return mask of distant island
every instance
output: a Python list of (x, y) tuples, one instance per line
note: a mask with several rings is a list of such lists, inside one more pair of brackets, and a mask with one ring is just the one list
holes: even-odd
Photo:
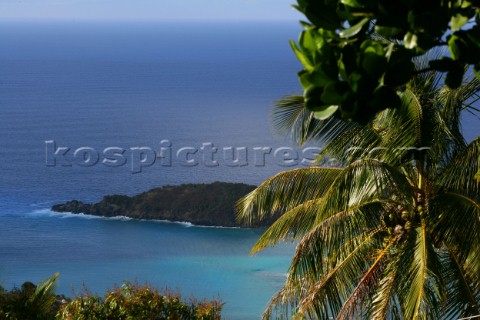
[(107, 195), (98, 203), (90, 204), (75, 200), (60, 204), (53, 205), (51, 209), (55, 212), (67, 212), (77, 214), (81, 213), (91, 215), (107, 217), (123, 216), (136, 219), (157, 220), (165, 220), (179, 222), (188, 222), (195, 225), (231, 227), (263, 227), (272, 224), (272, 218), (250, 226), (236, 222), (234, 206), (236, 201), (254, 189), (256, 186), (238, 183), (215, 182), (208, 184), (186, 184), (175, 186), (166, 186), (152, 189), (148, 191), (134, 196), (118, 195)]

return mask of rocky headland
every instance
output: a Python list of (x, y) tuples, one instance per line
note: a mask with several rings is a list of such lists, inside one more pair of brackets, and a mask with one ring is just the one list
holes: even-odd
[(74, 200), (61, 204), (57, 204), (52, 207), (52, 211), (59, 212), (67, 212), (77, 214), (81, 213), (91, 215), (107, 217), (125, 216), (130, 218), (152, 220), (165, 220), (183, 222), (189, 222), (196, 225), (230, 227), (261, 227), (270, 225), (274, 219), (265, 220), (252, 226), (247, 226), (237, 222), (234, 209), (236, 201), (254, 189), (255, 186), (237, 183), (214, 182), (210, 184), (188, 184), (155, 188), (143, 193), (134, 196), (118, 195), (107, 195), (100, 202), (92, 204)]

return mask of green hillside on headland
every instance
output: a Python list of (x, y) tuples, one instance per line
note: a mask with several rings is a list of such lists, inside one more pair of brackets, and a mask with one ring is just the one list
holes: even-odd
[[(255, 186), (238, 183), (215, 182), (208, 184), (186, 184), (175, 186), (166, 186), (152, 189), (148, 191), (134, 196), (118, 195), (107, 195), (98, 203), (90, 204), (75, 200), (53, 206), (52, 210), (56, 212), (69, 212), (77, 214), (81, 213), (85, 214), (108, 217), (123, 216), (136, 219), (157, 220), (163, 220), (187, 222), (197, 225), (232, 227), (246, 227), (246, 224), (236, 222), (234, 206), (236, 201), (254, 189)], [(267, 220), (252, 226), (259, 227), (268, 225), (274, 220)]]

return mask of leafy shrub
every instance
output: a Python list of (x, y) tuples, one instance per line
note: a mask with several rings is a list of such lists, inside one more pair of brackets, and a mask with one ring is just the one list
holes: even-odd
[(0, 287), (0, 319), (25, 320), (45, 320), (54, 319), (55, 315), (59, 309), (59, 307), (66, 298), (63, 296), (55, 295), (55, 282), (59, 275), (57, 273), (52, 277), (36, 285), (31, 282), (26, 282), (19, 288), (14, 288), (8, 292)]
[(139, 285), (136, 283), (127, 282), (120, 287), (116, 287), (111, 291), (107, 292), (103, 298), (96, 295), (85, 294), (76, 298), (72, 301), (61, 308), (56, 317), (57, 320), (87, 320), (116, 319), (120, 320), (141, 319), (156, 320), (154, 319), (191, 320), (217, 320), (222, 319), (220, 315), (223, 304), (218, 300), (209, 300), (198, 301), (192, 298), (189, 302), (183, 301), (178, 294), (167, 291), (163, 293), (147, 285)]

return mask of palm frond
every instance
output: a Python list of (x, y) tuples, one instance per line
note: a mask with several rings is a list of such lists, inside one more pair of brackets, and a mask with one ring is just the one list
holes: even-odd
[(398, 267), (399, 263), (398, 254), (391, 254), (388, 262), (379, 280), (369, 306), (367, 311), (368, 318), (374, 320), (393, 319), (395, 314), (397, 313), (399, 304), (396, 298), (397, 293), (395, 292), (396, 282), (400, 271)]
[(464, 261), (464, 267), (465, 271), (472, 275), (480, 274), (480, 240), (478, 236), (480, 233), (480, 202), (461, 194), (450, 191), (451, 192), (445, 192), (432, 199), (431, 204), (440, 215), (436, 224), (434, 231), (436, 241), (444, 243), (447, 247), (456, 248), (456, 254), (460, 260), (458, 261)]
[(474, 278), (469, 277), (464, 267), (464, 262), (461, 257), (457, 256), (457, 250), (452, 248), (447, 248), (446, 253), (442, 260), (445, 280), (448, 285), (446, 288), (448, 299), (444, 308), (445, 312), (444, 318), (449, 319), (457, 319), (461, 317), (467, 317), (480, 314), (480, 309), (479, 305), (480, 297), (480, 288), (474, 288), (471, 284), (478, 283), (478, 276)]
[(404, 315), (406, 319), (440, 319), (440, 308), (439, 301), (442, 301), (442, 288), (440, 274), (441, 274), (440, 261), (437, 253), (433, 250), (425, 222), (421, 221), (418, 227), (412, 228), (411, 237), (411, 241), (414, 242), (413, 252), (404, 251), (404, 254), (413, 254), (411, 262), (406, 280), (403, 284), (405, 291), (406, 289), (405, 299), (401, 302), (404, 307)]
[(384, 162), (374, 159), (366, 159), (355, 161), (344, 169), (344, 173), (338, 178), (335, 184), (335, 188), (331, 188), (325, 196), (328, 200), (326, 203), (325, 210), (335, 212), (346, 210), (351, 206), (361, 203), (369, 199), (383, 199), (391, 201), (406, 202), (413, 197), (413, 192), (406, 177), (396, 168)]
[(308, 167), (282, 172), (267, 180), (254, 190), (238, 201), (236, 205), (237, 215), (237, 220), (249, 223), (261, 220), (276, 213), (284, 212), (293, 208), (301, 204), (306, 201), (322, 197), (338, 176), (342, 171), (342, 169), (332, 168)]
[(312, 137), (314, 130), (319, 126), (321, 122), (313, 117), (313, 113), (304, 107), (304, 96), (300, 94), (298, 95), (292, 95), (284, 97), (277, 101), (272, 112), (272, 122), (276, 133), (282, 136), (291, 138), (297, 145), (303, 145), (308, 139)]
[[(382, 138), (378, 146), (379, 151), (376, 156), (384, 161), (393, 165), (400, 165), (408, 161), (415, 159), (417, 155), (415, 152), (416, 148), (429, 147), (423, 144), (423, 130), (422, 126), (424, 117), (423, 112), (423, 106), (417, 95), (411, 89), (407, 89), (401, 94), (402, 102), (401, 108), (396, 109), (386, 110), (377, 116), (375, 125), (380, 129)], [(399, 131), (390, 129), (394, 127)]]
[(266, 248), (266, 247), (273, 246), (281, 241), (289, 240), (297, 240), (301, 238), (313, 228), (320, 206), (319, 204), (324, 201), (323, 197), (318, 199), (309, 200), (290, 210), (285, 213), (270, 226), (262, 235), (252, 249), (250, 254), (253, 254)]
[(26, 303), (28, 308), (31, 310), (36, 310), (38, 316), (40, 317), (47, 316), (50, 312), (54, 303), (56, 298), (55, 293), (56, 288), (55, 283), (59, 276), (59, 273), (55, 273), (52, 277), (43, 281), (36, 286), (35, 292), (31, 295)]
[[(397, 237), (393, 237), (384, 249), (377, 250), (377, 255), (375, 260), (360, 280), (357, 285), (343, 305), (336, 318), (338, 320), (344, 319), (346, 320), (361, 316), (363, 312), (361, 308), (364, 303), (370, 300), (372, 290), (375, 286), (378, 279), (382, 277), (382, 272), (384, 268), (385, 261), (388, 257), (389, 250), (394, 245), (397, 240)], [(387, 304), (390, 297), (386, 297)]]
[[(383, 217), (379, 213), (384, 204), (374, 201), (370, 201), (350, 210), (336, 213), (315, 226), (310, 232), (303, 237), (301, 242), (297, 246), (296, 251), (291, 263), (289, 279), (301, 279), (308, 274), (317, 275), (322, 274), (334, 265), (336, 261), (341, 260), (343, 256), (347, 255), (356, 247), (363, 237), (362, 235), (367, 232), (379, 229), (383, 229), (381, 222)], [(318, 264), (310, 264), (316, 260)]]
[(291, 138), (297, 145), (302, 145), (309, 141), (319, 142), (322, 144), (328, 144), (332, 139), (349, 130), (361, 127), (353, 122), (348, 122), (338, 118), (332, 117), (327, 120), (323, 121), (314, 118), (313, 113), (304, 107), (304, 100), (303, 95), (290, 95), (278, 100), (274, 106), (272, 113), (272, 119), (274, 130), (277, 134)]
[(439, 103), (442, 104), (441, 115), (449, 125), (450, 129), (459, 140), (464, 140), (461, 131), (461, 116), (463, 111), (469, 108), (473, 101), (478, 99), (476, 96), (480, 89), (480, 82), (475, 76), (471, 76), (463, 85), (456, 89), (451, 89), (445, 86), (439, 89), (438, 96)]
[(323, 165), (324, 163), (335, 164), (338, 166), (344, 166), (370, 154), (373, 149), (377, 147), (380, 139), (379, 134), (374, 130), (368, 127), (354, 127), (345, 131), (340, 135), (323, 140), (325, 143), (323, 146), (321, 151), (316, 160), (319, 163)]
[(364, 235), (364, 237), (351, 252), (340, 260), (333, 269), (326, 273), (316, 282), (312, 286), (308, 291), (299, 304), (299, 312), (302, 314), (314, 314), (321, 319), (325, 319), (332, 315), (339, 313), (343, 305), (343, 302), (349, 298), (349, 293), (353, 291), (356, 285), (356, 280), (371, 263), (372, 262), (365, 258), (371, 256), (381, 245), (378, 235), (381, 230), (377, 230)]
[(480, 183), (475, 179), (480, 163), (480, 137), (475, 138), (469, 145), (456, 155), (438, 178), (438, 183), (448, 189), (453, 190), (460, 190), (470, 197), (477, 198), (480, 196)]

